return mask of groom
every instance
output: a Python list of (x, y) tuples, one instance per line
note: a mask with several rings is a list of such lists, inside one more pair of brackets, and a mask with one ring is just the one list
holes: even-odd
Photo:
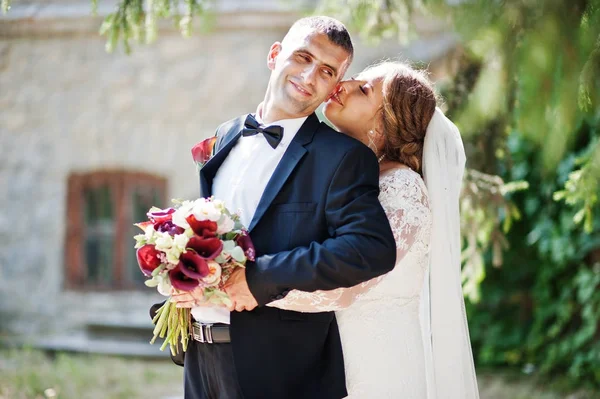
[[(395, 242), (386, 217), (378, 201), (378, 165), (374, 153), (359, 142), (335, 131), (319, 121), (314, 111), (333, 91), (350, 64), (353, 54), (351, 39), (342, 22), (326, 17), (311, 17), (296, 21), (281, 43), (275, 42), (269, 50), (267, 61), (271, 74), (265, 96), (256, 113), (242, 116), (221, 125), (218, 130), (214, 157), (200, 170), (201, 196), (213, 196), (224, 201), (231, 211), (239, 210), (242, 223), (247, 226), (256, 249), (256, 262), (248, 262), (246, 269), (236, 269), (225, 287), (234, 304), (229, 309), (195, 306), (192, 311), (195, 322), (194, 337), (185, 356), (184, 384), (186, 399), (213, 398), (322, 398), (330, 399), (346, 397), (343, 355), (334, 312), (300, 313), (263, 306), (270, 302), (284, 297), (292, 288), (304, 291), (326, 290), (352, 286), (390, 271), (395, 264)], [(177, 300), (190, 304), (196, 299), (186, 294)], [(378, 327), (366, 324), (365, 330)]]

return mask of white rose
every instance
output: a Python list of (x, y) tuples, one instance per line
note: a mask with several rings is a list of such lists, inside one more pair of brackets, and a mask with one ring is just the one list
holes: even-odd
[(167, 257), (167, 261), (171, 264), (176, 265), (179, 263), (179, 259), (181, 255), (182, 251), (181, 251), (176, 247), (174, 246), (166, 252)]
[(173, 239), (169, 234), (165, 232), (163, 233), (158, 233), (157, 231), (157, 236), (155, 244), (157, 250), (165, 252), (169, 251), (173, 245)]
[(184, 201), (178, 209), (173, 213), (172, 218), (172, 222), (176, 225), (185, 229), (187, 229), (190, 227), (188, 222), (187, 222), (186, 218), (190, 215), (194, 205), (194, 202), (188, 201)]
[(165, 296), (169, 296), (171, 295), (172, 287), (170, 283), (170, 281), (166, 273), (163, 277), (162, 275), (157, 276), (159, 279), (159, 283), (157, 286), (157, 290), (161, 295)]
[(214, 261), (208, 261), (209, 274), (203, 278), (202, 277), (202, 281), (206, 284), (210, 286), (214, 285), (216, 286), (219, 282), (221, 277), (222, 269), (219, 263), (218, 263)]
[(216, 222), (221, 218), (221, 214), (220, 210), (216, 208), (212, 202), (208, 202), (203, 200), (201, 201), (197, 200), (191, 212), (198, 221), (208, 220)]
[(225, 209), (225, 205), (223, 201), (221, 200), (213, 200), (212, 202), (216, 209), (217, 209), (221, 212), (223, 212)]
[(218, 223), (217, 234), (221, 235), (230, 232), (234, 227), (234, 222), (229, 216), (225, 215), (223, 215), (219, 221)]
[(179, 234), (175, 235), (173, 241), (174, 241), (174, 245), (180, 252), (184, 252), (190, 237), (184, 232), (183, 234)]

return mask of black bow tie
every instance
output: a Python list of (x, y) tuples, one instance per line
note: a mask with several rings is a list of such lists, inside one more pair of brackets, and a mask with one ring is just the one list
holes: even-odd
[(256, 120), (253, 115), (249, 114), (245, 121), (244, 128), (242, 131), (242, 136), (250, 136), (262, 133), (270, 146), (275, 149), (280, 142), (283, 136), (284, 128), (280, 126), (273, 125), (262, 127)]

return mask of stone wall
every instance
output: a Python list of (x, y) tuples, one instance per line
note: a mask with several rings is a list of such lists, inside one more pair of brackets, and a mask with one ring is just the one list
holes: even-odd
[[(52, 331), (73, 328), (87, 321), (101, 319), (146, 320), (148, 305), (156, 301), (156, 295), (148, 293), (108, 293), (68, 291), (64, 289), (64, 254), (67, 178), (70, 173), (109, 169), (123, 169), (148, 172), (168, 178), (168, 197), (193, 198), (198, 190), (197, 176), (189, 152), (193, 144), (212, 134), (219, 123), (243, 113), (253, 112), (263, 96), (269, 74), (266, 64), (267, 51), (273, 42), (282, 38), (296, 14), (280, 11), (276, 14), (255, 11), (253, 22), (234, 29), (236, 15), (226, 18), (227, 28), (218, 28), (211, 33), (184, 39), (175, 32), (163, 32), (154, 46), (137, 46), (130, 57), (121, 53), (107, 54), (104, 49), (104, 38), (90, 32), (90, 26), (97, 28), (98, 19), (60, 14), (60, 19), (25, 16), (0, 19), (0, 210), (0, 329), (29, 334), (46, 327)], [(392, 42), (369, 48), (358, 43), (351, 74), (378, 58), (402, 55), (407, 58), (417, 50), (427, 49), (422, 43), (405, 49)], [(426, 61), (444, 54), (454, 41), (442, 36), (420, 57)], [(269, 29), (261, 28), (274, 20), (279, 21)]]

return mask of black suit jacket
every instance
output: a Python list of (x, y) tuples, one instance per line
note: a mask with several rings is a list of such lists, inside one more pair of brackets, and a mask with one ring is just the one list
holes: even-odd
[[(235, 365), (245, 398), (340, 398), (346, 396), (343, 355), (334, 312), (314, 313), (301, 313), (263, 306), (270, 302), (284, 297), (292, 289), (307, 291), (326, 290), (352, 286), (390, 271), (395, 263), (395, 242), (385, 214), (378, 200), (378, 165), (374, 153), (358, 141), (334, 131), (311, 114), (293, 139), (267, 185), (249, 228), (257, 254), (256, 262), (248, 262), (246, 271), (249, 287), (260, 306), (251, 312), (232, 312), (230, 326)], [(218, 169), (241, 135), (245, 115), (220, 125), (218, 129), (215, 155), (200, 171), (201, 196), (212, 196), (212, 182)]]

